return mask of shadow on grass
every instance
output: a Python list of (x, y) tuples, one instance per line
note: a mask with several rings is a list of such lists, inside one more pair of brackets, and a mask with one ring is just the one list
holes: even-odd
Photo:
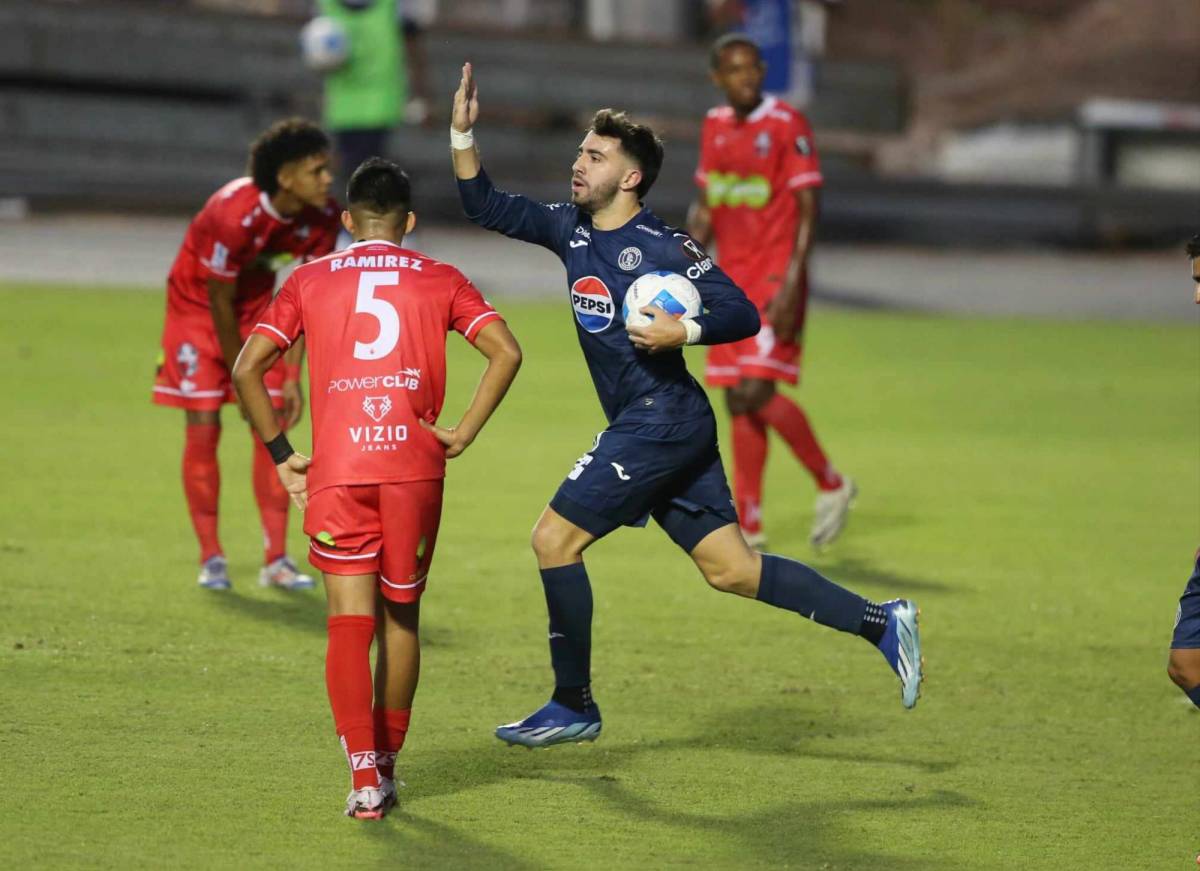
[(885, 591), (887, 598), (907, 596), (917, 592), (970, 592), (967, 588), (938, 580), (916, 577), (894, 572), (857, 557), (843, 556), (832, 562), (819, 558), (809, 563), (832, 581), (852, 589), (860, 586), (873, 588)]
[(318, 591), (301, 591), (265, 590), (262, 597), (242, 595), (235, 589), (211, 594), (210, 598), (219, 608), (246, 617), (280, 626), (304, 630), (324, 635), (326, 631), (326, 604), (323, 595)]
[[(884, 818), (895, 831), (904, 827), (906, 813), (974, 806), (973, 798), (945, 790), (919, 791), (909, 778), (948, 771), (960, 764), (957, 759), (904, 752), (881, 740), (879, 753), (841, 752), (819, 746), (838, 725), (826, 714), (778, 706), (734, 709), (696, 721), (687, 735), (644, 742), (611, 743), (535, 751), (506, 747), (494, 742), (413, 758), (403, 771), (410, 784), (396, 815), (395, 836), (410, 831), (405, 803), (506, 783), (517, 793), (540, 789), (539, 783), (576, 785), (615, 814), (628, 818), (631, 827), (646, 821), (677, 830), (708, 835), (714, 832), (749, 865), (835, 861), (841, 867), (933, 868), (948, 867), (928, 858), (905, 860), (867, 850), (868, 844), (853, 835), (869, 819), (873, 824)], [(696, 811), (693, 797), (666, 790), (648, 790), (641, 786), (658, 757), (684, 751), (741, 751), (749, 756), (737, 774), (711, 780), (712, 793), (734, 793), (751, 781), (754, 793), (765, 791), (773, 799), (724, 815)], [(810, 799), (799, 771), (780, 775), (778, 764), (759, 765), (752, 757), (814, 759), (854, 765), (838, 775), (851, 795), (856, 782), (896, 784), (893, 797), (882, 799)], [(439, 841), (440, 859), (456, 863), (459, 855), (501, 867), (524, 867), (519, 859), (472, 842), (456, 830)]]
[(427, 868), (466, 868), (511, 869), (521, 871), (536, 869), (536, 865), (470, 836), (464, 830), (429, 819), (405, 810), (398, 810), (386, 817), (382, 824), (363, 826), (364, 830), (386, 853), (386, 863), (381, 867)]

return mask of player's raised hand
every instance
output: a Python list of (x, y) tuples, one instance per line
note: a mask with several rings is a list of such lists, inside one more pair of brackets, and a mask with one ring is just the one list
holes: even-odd
[(307, 503), (307, 471), (311, 463), (311, 458), (298, 453), (293, 453), (286, 461), (277, 465), (277, 472), (282, 483), (293, 502), (301, 511), (305, 510)]
[(474, 439), (455, 427), (446, 428), (431, 424), (422, 418), (418, 420), (422, 428), (429, 432), (442, 444), (445, 449), (447, 459), (452, 459), (463, 453)]
[(472, 63), (468, 62), (463, 64), (462, 75), (458, 89), (455, 93), (452, 112), (452, 128), (460, 133), (466, 133), (473, 127), (478, 118), (479, 112), (478, 91), (473, 75)]
[(687, 332), (683, 324), (659, 306), (646, 306), (640, 309), (640, 313), (651, 318), (651, 323), (645, 326), (627, 326), (627, 332), (632, 343), (640, 350), (652, 353), (658, 353), (681, 347), (686, 344)]

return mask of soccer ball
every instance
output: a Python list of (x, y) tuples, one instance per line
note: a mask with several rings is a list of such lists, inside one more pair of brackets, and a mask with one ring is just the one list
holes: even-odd
[(696, 317), (703, 311), (699, 293), (693, 283), (683, 275), (666, 271), (654, 271), (643, 275), (636, 279), (627, 290), (622, 307), (622, 316), (627, 326), (646, 326), (651, 322), (651, 318), (641, 313), (640, 308), (653, 305), (660, 307), (676, 319)]
[(310, 69), (322, 73), (330, 73), (344, 65), (349, 55), (349, 38), (340, 22), (327, 16), (318, 16), (310, 20), (303, 28), (300, 35), (300, 41), (304, 62)]

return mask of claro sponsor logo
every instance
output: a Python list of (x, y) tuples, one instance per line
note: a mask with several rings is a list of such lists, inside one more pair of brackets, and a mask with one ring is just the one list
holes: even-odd
[(391, 388), (413, 390), (419, 389), (420, 385), (421, 370), (414, 368), (406, 368), (395, 373), (377, 376), (361, 376), (350, 378), (339, 378), (331, 379), (327, 389), (327, 393), (387, 389)]

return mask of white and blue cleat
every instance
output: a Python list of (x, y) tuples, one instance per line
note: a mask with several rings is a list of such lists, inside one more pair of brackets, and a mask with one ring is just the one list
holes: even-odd
[(599, 736), (601, 729), (601, 716), (597, 706), (591, 705), (583, 712), (578, 712), (555, 701), (551, 701), (521, 721), (496, 727), (495, 736), (510, 745), (520, 745), (528, 748), (545, 747), (557, 744), (593, 741)]
[(921, 652), (918, 622), (920, 612), (915, 603), (905, 599), (897, 599), (880, 604), (887, 615), (887, 622), (884, 634), (879, 643), (878, 647), (893, 670), (900, 678), (902, 703), (907, 710), (915, 706), (920, 694), (924, 663)]
[(201, 588), (213, 590), (229, 590), (232, 585), (228, 573), (225, 556), (215, 555), (205, 560), (201, 567), (197, 582)]
[(261, 587), (275, 587), (288, 590), (304, 590), (313, 589), (315, 585), (314, 579), (310, 576), (301, 572), (292, 560), (287, 555), (276, 559), (260, 570), (259, 583)]

